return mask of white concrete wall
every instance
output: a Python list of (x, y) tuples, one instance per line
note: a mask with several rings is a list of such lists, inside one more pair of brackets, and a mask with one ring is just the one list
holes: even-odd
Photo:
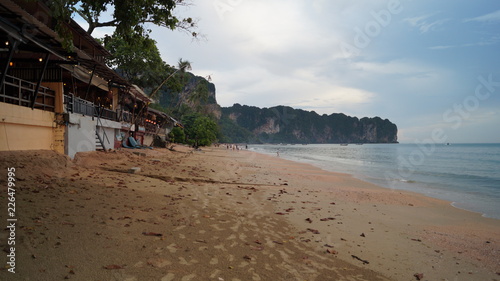
[[(92, 117), (79, 114), (69, 114), (69, 124), (66, 131), (65, 140), (65, 152), (69, 157), (73, 159), (76, 153), (79, 152), (96, 151), (96, 129), (99, 124), (98, 132), (106, 150), (110, 149), (114, 149), (114, 141), (122, 126), (120, 122), (118, 122), (102, 119), (100, 123), (97, 122), (97, 118), (92, 119)], [(107, 138), (103, 135), (105, 131)]]
[[(101, 119), (101, 124), (97, 124), (99, 125), (103, 125), (98, 127), (98, 132), (100, 137), (104, 144), (104, 148), (107, 150), (110, 149), (114, 149), (114, 142), (121, 129), (121, 123), (108, 120), (105, 120)], [(105, 131), (105, 136), (104, 134)]]
[(66, 131), (65, 140), (65, 152), (72, 160), (77, 152), (95, 151), (96, 147), (95, 140), (95, 136), (96, 120), (92, 120), (92, 117), (88, 116), (84, 116), (80, 114), (69, 114), (69, 123)]

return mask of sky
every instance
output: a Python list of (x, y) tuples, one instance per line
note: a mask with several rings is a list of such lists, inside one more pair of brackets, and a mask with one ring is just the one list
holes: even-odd
[[(384, 0), (205, 0), (193, 1), (193, 5), (176, 9), (178, 16), (198, 19), (198, 30), (204, 37), (196, 42), (186, 33), (151, 26), (151, 37), (155, 40), (165, 62), (174, 65), (181, 58), (192, 63), (192, 72), (200, 76), (210, 76), (217, 89), (216, 96), (220, 106), (230, 106), (235, 103), (260, 107), (283, 105), (324, 114), (343, 113), (350, 116), (387, 118), (398, 126), (399, 142), (416, 143), (500, 142), (500, 0), (444, 0), (438, 1)], [(98, 30), (92, 35), (96, 37), (106, 30)]]

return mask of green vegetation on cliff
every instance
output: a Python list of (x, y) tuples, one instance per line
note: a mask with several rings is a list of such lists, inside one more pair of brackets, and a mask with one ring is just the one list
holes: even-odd
[(379, 117), (358, 119), (357, 117), (351, 117), (341, 113), (337, 113), (329, 115), (320, 115), (313, 111), (306, 111), (284, 106), (279, 106), (261, 109), (256, 107), (235, 104), (231, 107), (222, 108), (222, 115), (220, 121), (221, 131), (227, 142), (270, 143), (397, 143), (397, 126), (388, 120), (384, 120)]

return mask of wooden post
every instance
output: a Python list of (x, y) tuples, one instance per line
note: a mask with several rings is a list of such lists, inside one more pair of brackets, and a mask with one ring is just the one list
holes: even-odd
[(91, 85), (92, 81), (95, 71), (97, 65), (98, 64), (94, 65), (91, 75), (88, 85), (85, 97), (85, 100), (87, 100)]
[(0, 92), (2, 88), (3, 90), (3, 85), (5, 81), (5, 78), (7, 74), (8, 68), (9, 70), (10, 63), (12, 59), (14, 53), (17, 48), (19, 41), (18, 40), (14, 40), (10, 49), (8, 57), (6, 61), (6, 63), (1, 74), (0, 83)]
[(44, 74), (47, 68), (49, 60), (50, 54), (51, 53), (47, 53), (45, 57), (45, 60), (43, 68), (38, 81), (36, 85), (35, 90), (32, 96), (31, 105), (31, 109), (34, 109), (36, 103), (37, 95), (38, 97), (38, 92), (40, 88), (42, 80), (43, 80)]

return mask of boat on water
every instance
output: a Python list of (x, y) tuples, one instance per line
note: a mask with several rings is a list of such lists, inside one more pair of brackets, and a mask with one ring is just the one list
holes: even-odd
[(341, 143), (340, 146), (348, 146), (348, 144), (346, 143)]

